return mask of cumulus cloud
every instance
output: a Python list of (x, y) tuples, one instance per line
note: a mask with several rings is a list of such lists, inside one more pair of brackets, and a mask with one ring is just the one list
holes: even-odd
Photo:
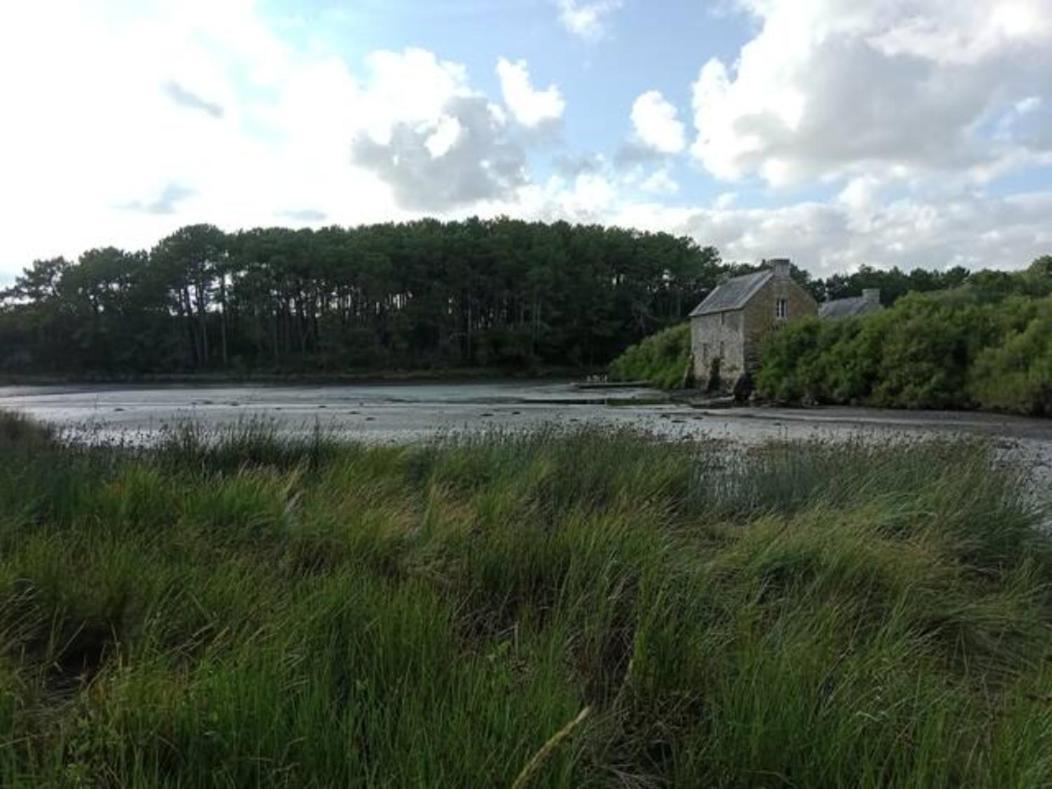
[[(542, 221), (562, 220), (583, 223), (609, 223), (620, 201), (617, 184), (605, 174), (596, 172), (582, 172), (571, 178), (554, 176), (542, 185), (532, 184), (520, 190), (516, 203), (516, 214)], [(494, 206), (491, 214), (496, 215), (508, 213), (504, 207)]]
[(228, 228), (271, 224), (281, 207), (309, 205), (344, 222), (381, 221), (401, 216), (387, 184), (350, 161), (348, 146), (366, 114), (360, 85), (343, 60), (320, 51), (296, 51), (278, 37), (248, 0), (217, 4), (203, 0), (155, 0), (136, 5), (133, 13), (118, 13), (104, 0), (84, 0), (72, 4), (43, 0), (14, 7), (0, 27), (0, 72), (7, 113), (19, 121), (6, 125), (0, 153), (0, 212), (6, 229), (0, 240), (0, 268), (9, 275), (36, 257), (79, 254), (85, 248), (110, 244), (133, 248), (147, 247), (181, 225), (207, 220)]
[(390, 187), (396, 203), (406, 210), (439, 212), (446, 211), (479, 201), (505, 199), (527, 182), (525, 149), (510, 132), (506, 113), (470, 86), (466, 69), (462, 65), (438, 59), (433, 53), (416, 48), (398, 52), (379, 52), (369, 56), (370, 78), (361, 88), (358, 101), (367, 120), (355, 134), (351, 145), (352, 162), (375, 174)]
[(698, 133), (691, 152), (712, 174), (729, 181), (756, 174), (775, 186), (818, 178), (845, 177), (879, 168), (887, 178), (903, 180), (934, 172), (964, 172), (980, 180), (997, 171), (997, 161), (1021, 158), (1020, 151), (1039, 157), (1049, 154), (1049, 145), (1039, 136), (992, 140), (989, 126), (1027, 97), (1047, 98), (1052, 87), (1052, 0), (884, 0), (864, 3), (857, 0), (738, 0), (738, 5), (757, 18), (760, 32), (742, 48), (734, 65), (712, 58), (703, 66), (693, 86), (694, 120)]
[[(11, 23), (0, 26), (0, 74), (8, 117), (0, 153), (0, 280), (34, 259), (105, 245), (144, 247), (181, 225), (207, 220), (230, 229), (284, 220), (299, 224), (395, 221), (430, 214), (446, 218), (480, 215), (611, 223), (689, 234), (736, 260), (788, 255), (820, 274), (861, 264), (1019, 266), (1052, 248), (1052, 191), (1004, 197), (983, 186), (993, 178), (1052, 160), (1052, 0), (880, 0), (734, 0), (756, 20), (756, 33), (733, 63), (711, 60), (694, 82), (692, 154), (708, 171), (745, 185), (691, 202), (687, 181), (673, 180), (666, 157), (686, 148), (684, 123), (660, 92), (644, 93), (632, 107), (633, 138), (607, 158), (588, 151), (552, 156), (553, 175), (540, 182), (527, 166), (536, 131), (562, 118), (567, 108), (558, 87), (534, 87), (525, 62), (499, 61), (502, 102), (479, 91), (465, 67), (421, 48), (368, 53), (361, 69), (322, 45), (295, 48), (274, 30), (251, 0), (144, 0), (131, 14), (115, 14), (108, 0), (18, 3)], [(782, 205), (749, 207), (756, 176), (771, 183), (819, 183), (833, 198)], [(560, 2), (564, 24), (585, 38), (596, 39), (619, 2)], [(676, 206), (662, 202), (680, 186)]]
[(157, 215), (166, 215), (174, 213), (179, 203), (194, 195), (196, 191), (192, 189), (177, 183), (168, 183), (156, 198), (149, 200), (134, 200), (127, 203), (124, 207), (130, 210), (134, 210)]
[(290, 220), (297, 223), (316, 223), (324, 221), (327, 217), (326, 213), (315, 209), (308, 208), (304, 209), (287, 209), (279, 211), (277, 214), (281, 218)]
[(676, 109), (659, 91), (651, 90), (639, 96), (635, 101), (631, 110), (631, 118), (636, 135), (644, 145), (660, 153), (673, 154), (681, 152), (686, 146), (685, 126), (678, 118)]
[(645, 192), (656, 194), (674, 194), (679, 191), (679, 184), (673, 179), (668, 170), (663, 168), (654, 172), (641, 181), (639, 188)]
[(554, 169), (559, 175), (573, 177), (583, 173), (597, 173), (603, 170), (606, 165), (606, 158), (600, 154), (583, 153), (579, 154), (557, 154), (553, 160)]
[(607, 17), (623, 5), (623, 0), (556, 0), (561, 23), (571, 33), (587, 41), (594, 41), (603, 37), (606, 32)]
[(557, 86), (551, 85), (543, 90), (538, 90), (532, 85), (526, 61), (520, 60), (513, 63), (502, 57), (498, 61), (496, 69), (505, 103), (515, 119), (526, 128), (533, 128), (558, 120), (562, 115), (565, 108), (565, 102)]
[(615, 166), (624, 169), (629, 169), (648, 164), (658, 164), (666, 158), (662, 153), (636, 139), (623, 142), (616, 150), (613, 159)]
[(720, 206), (695, 211), (685, 218), (678, 212), (668, 228), (718, 246), (726, 259), (752, 260), (785, 255), (821, 276), (855, 268), (861, 264), (937, 267), (960, 265), (971, 268), (1020, 268), (1052, 248), (1052, 230), (1045, 219), (1052, 210), (1052, 192), (1038, 192), (997, 198), (963, 194), (953, 199), (932, 201), (907, 197), (884, 204), (839, 200), (828, 203), (806, 202), (774, 208), (743, 208)]
[(178, 81), (170, 80), (163, 83), (162, 90), (172, 101), (181, 106), (203, 112), (215, 118), (221, 118), (224, 113), (224, 109), (220, 104), (206, 100), (183, 86)]
[[(465, 204), (508, 197), (516, 188), (527, 183), (524, 150), (507, 136), (505, 123), (484, 98), (465, 96), (450, 99), (443, 108), (443, 115), (434, 123), (397, 122), (390, 129), (387, 142), (383, 145), (368, 136), (357, 137), (352, 147), (354, 161), (371, 170), (392, 187), (395, 198), (404, 208), (433, 211), (445, 211)], [(455, 136), (444, 132), (449, 128), (457, 129)]]
[[(55, 2), (21, 4), (11, 24), (0, 25), (0, 75), (32, 73), (33, 80), (3, 78), (6, 108), (19, 122), (5, 127), (5, 145), (0, 147), (0, 212), (6, 228), (0, 243), (0, 277), (8, 278), (35, 257), (76, 253), (103, 244), (144, 248), (183, 224), (205, 221), (229, 228), (271, 224), (278, 218), (299, 222), (330, 221), (351, 224), (404, 219), (425, 212), (449, 216), (477, 200), (514, 200), (515, 189), (528, 181), (523, 143), (511, 133), (505, 111), (471, 86), (465, 68), (422, 49), (372, 52), (358, 73), (342, 57), (321, 47), (298, 49), (283, 41), (250, 0), (216, 4), (203, 0), (149, 0), (127, 15), (113, 14), (104, 0), (84, 0), (55, 13)], [(69, 118), (89, 119), (70, 134)], [(48, 40), (52, 49), (41, 50), (39, 40)]]

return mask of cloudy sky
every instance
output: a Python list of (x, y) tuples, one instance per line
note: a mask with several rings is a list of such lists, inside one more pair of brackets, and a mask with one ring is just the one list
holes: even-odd
[(818, 275), (872, 264), (1014, 268), (1052, 249), (1052, 0), (273, 0), (37, 0), (6, 5), (0, 30), (0, 284), (33, 259), (109, 244), (142, 249), (183, 224), (207, 221), (224, 227), (351, 225), (429, 215), (452, 219), (475, 214), (609, 223), (690, 234), (736, 261), (788, 255)]

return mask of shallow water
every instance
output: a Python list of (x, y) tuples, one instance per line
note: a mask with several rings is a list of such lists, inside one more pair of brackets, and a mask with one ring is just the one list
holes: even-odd
[(978, 434), (1005, 441), (1047, 446), (1052, 453), (1052, 421), (986, 414), (842, 408), (784, 409), (759, 408), (701, 409), (682, 404), (654, 404), (655, 392), (648, 389), (579, 390), (572, 383), (512, 382), (268, 386), (254, 385), (202, 386), (115, 386), (93, 385), (28, 387), (0, 387), (0, 409), (17, 411), (70, 430), (108, 437), (131, 433), (146, 436), (185, 420), (220, 428), (252, 420), (266, 420), (284, 433), (311, 430), (318, 426), (342, 436), (374, 442), (405, 442), (443, 433), (491, 428), (518, 429), (552, 423), (563, 425), (630, 426), (665, 436), (723, 438), (751, 443), (764, 440), (869, 435)]
[(491, 428), (520, 429), (544, 424), (630, 426), (665, 436), (716, 437), (752, 443), (765, 440), (869, 434), (925, 435), (937, 433), (976, 434), (1052, 447), (1052, 421), (962, 412), (924, 412), (847, 408), (778, 409), (766, 408), (699, 409), (683, 404), (654, 404), (656, 392), (648, 389), (579, 390), (570, 382), (486, 382), (474, 383), (420, 383), (274, 386), (256, 385), (197, 386), (164, 385), (142, 386), (79, 385), (75, 386), (0, 387), (0, 409), (16, 410), (66, 429), (108, 438), (131, 433), (146, 437), (176, 423), (189, 421), (220, 428), (262, 418), (283, 432), (298, 432), (321, 427), (342, 436), (373, 442), (406, 442), (442, 433)]
[(1052, 420), (957, 412), (924, 412), (847, 408), (776, 409), (772, 408), (702, 409), (679, 403), (653, 404), (658, 393), (647, 389), (580, 390), (571, 383), (533, 382), (485, 382), (275, 386), (249, 385), (211, 386), (101, 386), (0, 387), (0, 410), (18, 411), (54, 425), (76, 440), (149, 444), (167, 427), (190, 421), (212, 430), (258, 420), (271, 423), (279, 433), (296, 434), (319, 428), (338, 437), (370, 443), (409, 443), (438, 435), (490, 429), (519, 430), (551, 425), (566, 427), (636, 428), (670, 440), (718, 439), (745, 447), (773, 440), (856, 440), (886, 442), (938, 436), (982, 436), (994, 443), (999, 461), (1017, 464), (1024, 470), (1030, 495), (1038, 502), (1048, 502), (1052, 479)]

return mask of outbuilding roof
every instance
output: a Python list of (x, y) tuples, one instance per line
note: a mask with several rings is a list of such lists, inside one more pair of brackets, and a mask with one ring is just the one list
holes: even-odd
[(691, 317), (742, 309), (753, 295), (757, 292), (774, 276), (774, 272), (769, 269), (732, 278), (719, 285), (690, 313)]
[(819, 317), (833, 319), (857, 316), (881, 309), (880, 304), (862, 296), (837, 299), (823, 302), (819, 306)]

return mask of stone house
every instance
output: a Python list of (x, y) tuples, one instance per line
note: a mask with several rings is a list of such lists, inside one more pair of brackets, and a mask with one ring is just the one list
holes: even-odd
[(875, 288), (871, 289), (863, 289), (861, 296), (825, 301), (819, 305), (819, 317), (825, 319), (838, 319), (850, 317), (854, 317), (881, 311), (883, 308), (880, 302), (880, 289)]
[(690, 314), (693, 367), (696, 380), (702, 383), (708, 379), (714, 359), (720, 358), (720, 377), (731, 384), (745, 371), (753, 372), (758, 365), (760, 345), (769, 333), (782, 324), (805, 315), (815, 315), (818, 311), (818, 304), (808, 291), (790, 277), (790, 262), (787, 258), (766, 261), (768, 267), (755, 273), (732, 278), (718, 285)]

